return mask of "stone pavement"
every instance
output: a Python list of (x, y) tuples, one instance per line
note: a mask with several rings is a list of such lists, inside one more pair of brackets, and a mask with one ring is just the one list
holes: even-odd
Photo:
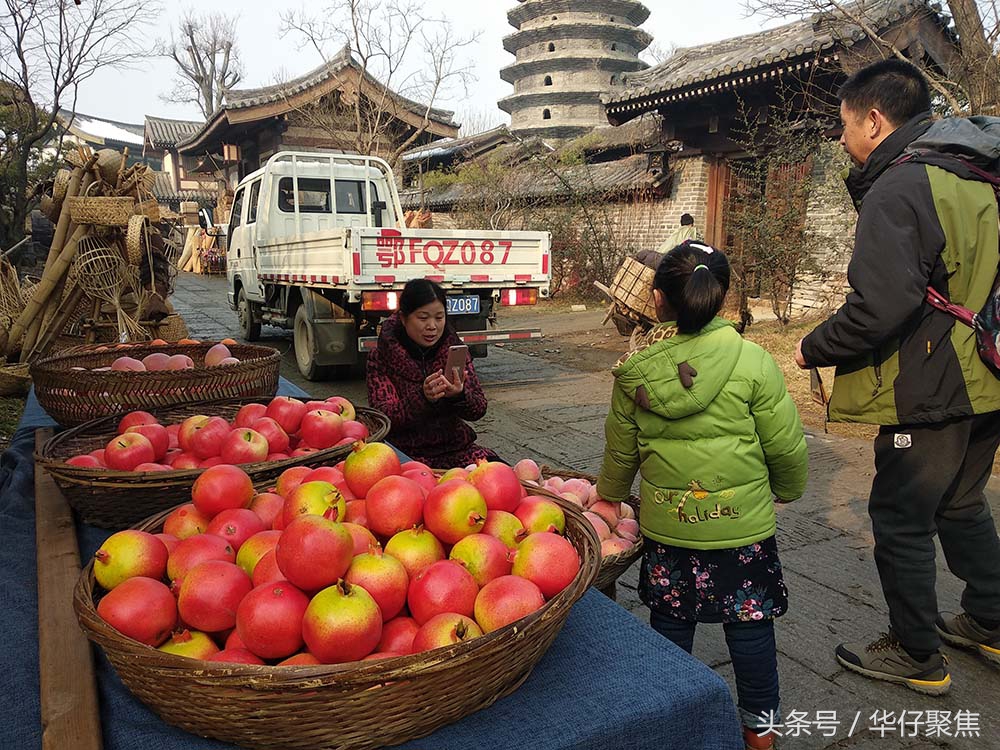
[[(810, 451), (810, 484), (804, 498), (778, 509), (778, 540), (790, 597), (790, 611), (776, 622), (784, 718), (810, 731), (782, 729), (781, 748), (871, 748), (875, 750), (965, 748), (1000, 749), (1000, 718), (997, 713), (1000, 671), (969, 654), (948, 649), (954, 685), (947, 696), (932, 699), (899, 687), (862, 678), (839, 668), (832, 651), (839, 641), (867, 640), (887, 628), (887, 616), (872, 556), (872, 536), (865, 506), (873, 469), (870, 443), (817, 433), (807, 435)], [(491, 406), (486, 417), (475, 425), (481, 442), (509, 459), (529, 457), (543, 463), (594, 473), (599, 469), (603, 448), (603, 427), (612, 381), (606, 368), (590, 373), (521, 353), (514, 346), (491, 349), (490, 357), (475, 362)], [(236, 317), (225, 304), (225, 278), (181, 274), (174, 302), (196, 338), (209, 339), (235, 335)], [(366, 404), (364, 384), (361, 374), (342, 382), (310, 383), (299, 377), (292, 354), (285, 354), (281, 373), (317, 397), (339, 394)], [(733, 684), (733, 676), (720, 625), (701, 625), (694, 653)], [(946, 568), (939, 549), (938, 593), (941, 610), (957, 611), (962, 585)], [(637, 565), (618, 582), (618, 602), (644, 621), (648, 613), (636, 596)], [(972, 723), (978, 723), (979, 737), (936, 736), (929, 722), (935, 715), (952, 735), (958, 728), (956, 714), (970, 711)], [(291, 333), (265, 327), (265, 343), (288, 353), (291, 349)], [(1000, 509), (1000, 483), (995, 476), (989, 494), (995, 517)], [(601, 313), (595, 312), (578, 325), (599, 327)], [(820, 728), (820, 712), (837, 721)], [(899, 725), (902, 713), (907, 712), (905, 726)]]

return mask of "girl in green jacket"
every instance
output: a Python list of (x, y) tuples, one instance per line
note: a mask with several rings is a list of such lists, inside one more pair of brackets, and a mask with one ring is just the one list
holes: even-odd
[(723, 252), (689, 241), (666, 253), (655, 274), (653, 294), (659, 321), (616, 366), (611, 409), (606, 421), (606, 447), (598, 488), (601, 497), (618, 502), (627, 498), (637, 471), (640, 475), (640, 528), (646, 542), (639, 587), (640, 596), (651, 611), (651, 626), (690, 654), (697, 622), (722, 622), (735, 671), (740, 712), (748, 748), (771, 748), (772, 736), (759, 732), (781, 720), (773, 620), (787, 610), (787, 593), (776, 548), (774, 498), (783, 503), (802, 496), (807, 479), (807, 450), (799, 417), (774, 358), (754, 343), (745, 341), (727, 320), (717, 317), (730, 283), (730, 267)]

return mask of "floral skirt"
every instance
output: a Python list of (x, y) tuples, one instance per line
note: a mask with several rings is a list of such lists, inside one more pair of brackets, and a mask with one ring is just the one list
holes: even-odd
[(715, 623), (755, 621), (779, 617), (787, 611), (787, 592), (774, 536), (759, 542), (738, 548), (699, 550), (666, 545), (647, 538), (640, 573), (638, 591), (641, 600), (649, 607), (663, 614), (682, 620)]

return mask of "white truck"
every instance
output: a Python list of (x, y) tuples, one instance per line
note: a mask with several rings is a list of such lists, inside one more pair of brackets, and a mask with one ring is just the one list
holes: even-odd
[(502, 305), (530, 305), (548, 296), (551, 277), (549, 232), (407, 229), (390, 166), (378, 157), (314, 152), (278, 152), (260, 169), (244, 178), (236, 189), (228, 229), (227, 270), (229, 306), (236, 311), (242, 336), (250, 342), (259, 338), (261, 323), (292, 329), (297, 366), (305, 378), (316, 381), (340, 374), (376, 345), (379, 322), (397, 308), (400, 291), (408, 280), (421, 277), (436, 281), (446, 289), (448, 312), (453, 325), (475, 356), (485, 356), (487, 343), (540, 337), (539, 329), (496, 330), (496, 309)]

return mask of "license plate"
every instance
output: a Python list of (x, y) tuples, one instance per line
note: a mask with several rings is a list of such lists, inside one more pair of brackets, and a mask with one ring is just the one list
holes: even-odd
[(460, 296), (450, 296), (446, 297), (447, 303), (447, 313), (453, 315), (474, 315), (480, 313), (480, 298), (475, 295), (464, 295)]

